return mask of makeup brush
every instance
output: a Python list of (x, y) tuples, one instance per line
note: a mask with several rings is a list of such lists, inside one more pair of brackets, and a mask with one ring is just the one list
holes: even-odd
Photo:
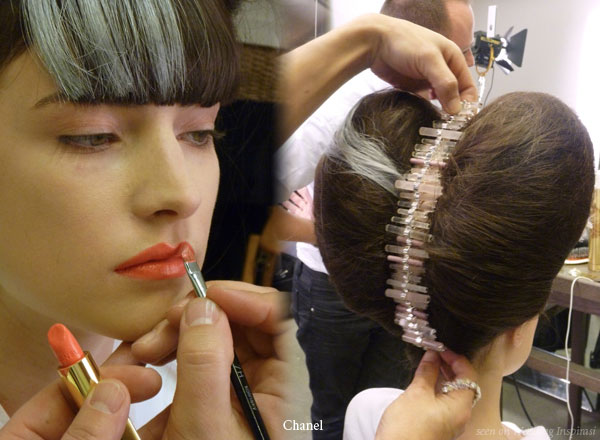
[[(232, 364), (230, 377), (232, 385), (256, 440), (269, 440), (269, 436), (249, 386), (247, 380), (237, 356), (234, 351), (234, 359)], [(194, 288), (196, 295), (202, 298), (206, 298), (207, 287), (199, 267), (195, 260), (195, 256), (191, 247), (188, 246), (183, 249), (182, 254), (185, 268)]]

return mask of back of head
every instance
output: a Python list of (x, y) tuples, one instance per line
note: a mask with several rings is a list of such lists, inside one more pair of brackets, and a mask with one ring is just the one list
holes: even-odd
[[(471, 357), (501, 333), (523, 323), (541, 311), (547, 299), (552, 281), (581, 233), (589, 213), (593, 180), (593, 150), (587, 132), (575, 114), (556, 98), (540, 93), (511, 93), (488, 105), (466, 128), (442, 174), (443, 191), (431, 220), (434, 240), (426, 246), (430, 256), (426, 263), (425, 283), (432, 298), (428, 308), (430, 325), (437, 330), (437, 339), (456, 352)], [(349, 307), (378, 321), (391, 331), (400, 335), (401, 328), (393, 324), (394, 302), (384, 296), (389, 270), (383, 246), (394, 239), (385, 232), (385, 226), (395, 212), (397, 197), (390, 188), (399, 175), (410, 170), (409, 160), (421, 125), (429, 126), (438, 115), (428, 102), (399, 91), (389, 91), (365, 97), (357, 106), (338, 136), (335, 151), (323, 158), (317, 173), (315, 192), (315, 212), (318, 243), (332, 281)], [(356, 164), (356, 150), (361, 150), (363, 155), (377, 148), (390, 158), (395, 170)]]
[[(447, 37), (450, 31), (450, 22), (447, 7), (448, 0), (386, 0), (383, 5), (380, 11), (382, 14), (401, 19), (407, 20), (441, 34)], [(461, 1), (469, 4), (468, 0), (450, 0), (453, 1)]]

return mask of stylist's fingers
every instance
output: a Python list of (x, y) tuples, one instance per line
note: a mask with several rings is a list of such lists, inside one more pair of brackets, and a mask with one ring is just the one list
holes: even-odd
[(440, 44), (440, 51), (433, 51), (426, 56), (421, 58), (421, 71), (423, 75), (429, 82), (433, 88), (436, 95), (445, 110), (450, 113), (456, 113), (460, 111), (461, 107), (461, 100), (477, 101), (477, 96), (476, 89), (464, 57), (456, 45), (449, 41)]
[[(447, 367), (446, 370), (451, 370), (452, 374), (452, 378), (449, 380), (466, 379), (476, 382), (478, 377), (477, 373), (466, 357), (457, 354), (451, 351), (447, 350), (439, 354)], [(469, 416), (472, 405), (475, 392), (469, 389), (460, 389), (458, 390), (453, 390), (446, 394), (447, 398), (453, 401), (458, 411), (459, 408), (464, 411), (468, 411)]]
[(442, 352), (441, 351), (440, 355), (445, 364), (449, 367), (453, 374), (455, 379), (469, 379), (475, 381), (477, 380), (477, 374), (475, 370), (471, 364), (466, 357), (457, 354), (449, 350), (446, 350)]
[(182, 312), (189, 300), (195, 296), (192, 290), (184, 298), (168, 310), (165, 318), (156, 325), (152, 330), (135, 341), (131, 347), (131, 351), (134, 357), (141, 362), (148, 363), (155, 365), (161, 365), (175, 358), (175, 351), (177, 347), (179, 330), (179, 324)]
[(116, 366), (111, 365), (109, 366), (103, 365), (100, 369), (102, 378), (107, 379), (112, 378), (120, 380), (128, 389), (132, 402), (138, 402), (146, 400), (154, 396), (160, 391), (162, 384), (162, 380), (160, 375), (156, 370), (139, 366), (126, 366), (128, 365)]
[(59, 382), (55, 381), (43, 389), (29, 400), (14, 413), (8, 422), (0, 431), (0, 440), (17, 440), (32, 439), (55, 440), (60, 439), (63, 434), (67, 429), (73, 418), (73, 412), (70, 405), (65, 399), (61, 390)]
[(61, 440), (119, 440), (123, 433), (128, 416), (130, 403), (129, 395), (125, 386), (117, 380), (110, 379), (100, 381), (88, 396), (71, 424), (63, 436)]
[(460, 100), (477, 101), (476, 88), (464, 56), (456, 44), (439, 34), (410, 22), (380, 15), (370, 17), (373, 22), (381, 26), (379, 34), (379, 47), (371, 67), (373, 72), (391, 84), (402, 89), (415, 91), (427, 87), (432, 87), (445, 110), (451, 113), (460, 111)]
[(133, 354), (131, 348), (132, 344), (127, 342), (122, 342), (112, 354), (104, 361), (103, 365), (143, 365)]
[(284, 295), (280, 292), (273, 288), (252, 285), (247, 283), (232, 281), (214, 281), (209, 284), (207, 296), (220, 306), (227, 315), (228, 319), (233, 323), (248, 327), (252, 327), (269, 334), (278, 334), (282, 331), (280, 324), (285, 314), (285, 306)]
[(103, 440), (120, 439), (128, 416), (130, 398), (125, 386), (117, 380), (109, 379), (100, 382), (85, 401), (77, 416), (73, 419), (73, 413), (70, 405), (64, 398), (58, 382), (49, 385), (37, 394), (18, 410), (0, 432), (0, 440), (22, 440), (26, 439), (47, 440)]
[(143, 336), (132, 344), (131, 349), (132, 353), (139, 361), (155, 365), (159, 364), (162, 360), (170, 355), (177, 348), (178, 334), (178, 327), (171, 325), (169, 320), (166, 318), (161, 321), (148, 333)]
[(413, 380), (408, 388), (417, 388), (423, 391), (434, 393), (435, 391), (435, 386), (438, 378), (441, 361), (438, 353), (430, 350), (425, 352), (415, 372)]
[[(218, 280), (207, 282), (208, 289), (207, 297), (214, 301), (227, 315), (229, 321), (244, 326), (256, 327), (260, 330), (270, 334), (278, 334), (280, 330), (279, 324), (285, 315), (287, 305), (284, 300), (284, 294), (271, 287), (259, 286), (237, 281)], [(189, 301), (189, 297), (169, 310), (167, 317), (172, 326), (179, 325), (185, 307)]]
[[(474, 391), (467, 389), (453, 390), (443, 395), (443, 398), (448, 401), (453, 409), (454, 416), (452, 429), (455, 433), (459, 433), (463, 431), (464, 427), (470, 418), (473, 405)], [(451, 370), (453, 376), (450, 380), (463, 379), (468, 379), (473, 381), (477, 381), (477, 373), (467, 359), (463, 356), (457, 354), (449, 350), (439, 353), (447, 370)]]
[(170, 440), (238, 438), (235, 432), (229, 432), (232, 414), (229, 377), (233, 355), (231, 334), (227, 318), (221, 309), (210, 299), (196, 298), (188, 303), (181, 319), (179, 341), (177, 352), (178, 370), (178, 378), (174, 400), (171, 409), (165, 437)]

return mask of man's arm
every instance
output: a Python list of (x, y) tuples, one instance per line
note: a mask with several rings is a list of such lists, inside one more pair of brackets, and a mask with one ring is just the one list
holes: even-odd
[(332, 93), (355, 74), (369, 67), (379, 76), (391, 84), (406, 90), (416, 90), (428, 86), (433, 88), (444, 108), (452, 113), (459, 111), (461, 99), (477, 100), (476, 88), (460, 49), (452, 42), (439, 34), (409, 22), (377, 14), (363, 16), (316, 39), (283, 56), (279, 92), (283, 106), (279, 129), (279, 137), (285, 139)]

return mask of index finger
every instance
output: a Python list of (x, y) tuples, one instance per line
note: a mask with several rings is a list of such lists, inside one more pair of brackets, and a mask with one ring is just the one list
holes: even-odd
[(449, 350), (444, 351), (439, 353), (442, 359), (450, 368), (456, 379), (468, 379), (476, 381), (478, 376), (475, 370), (471, 364), (466, 357), (457, 354)]
[(285, 296), (280, 292), (274, 289), (236, 282), (211, 282), (206, 296), (219, 305), (227, 315), (229, 321), (243, 326), (255, 328), (269, 334), (278, 334), (282, 331), (280, 324), (285, 314)]
[(74, 414), (70, 404), (64, 397), (60, 387), (59, 381), (56, 381), (47, 386), (33, 397), (14, 414), (5, 426), (0, 432), (2, 438), (42, 438), (46, 440), (60, 439), (71, 423), (74, 417)]
[(435, 53), (433, 57), (425, 62), (423, 68), (423, 74), (427, 79), (433, 88), (440, 102), (445, 110), (450, 113), (458, 113), (461, 107), (460, 100), (477, 101), (477, 91), (473, 80), (463, 55), (455, 44), (449, 41), (442, 43), (440, 52)]
[(435, 390), (435, 386), (439, 375), (440, 363), (440, 358), (437, 352), (429, 350), (428, 349), (423, 356), (415, 372), (413, 380), (409, 386), (409, 387), (417, 387), (429, 390), (433, 393)]
[[(476, 382), (478, 377), (476, 372), (466, 357), (457, 354), (449, 350), (440, 353), (440, 355), (445, 364), (450, 368), (454, 376), (451, 380), (462, 379), (467, 379)], [(445, 398), (453, 400), (457, 408), (463, 407), (469, 415), (473, 403), (474, 391), (467, 389), (461, 389), (459, 390), (455, 390), (446, 394)]]

